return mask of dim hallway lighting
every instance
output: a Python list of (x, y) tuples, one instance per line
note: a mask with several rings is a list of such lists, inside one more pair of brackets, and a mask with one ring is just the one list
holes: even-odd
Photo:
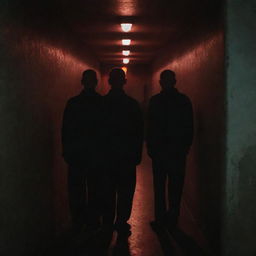
[(127, 73), (127, 67), (122, 67), (122, 69), (125, 73), (126, 75)]
[(123, 50), (122, 53), (124, 56), (129, 56), (130, 54), (130, 50)]
[(122, 42), (123, 45), (130, 45), (131, 44), (131, 40), (129, 39), (123, 39)]
[(124, 32), (128, 32), (131, 31), (132, 25), (133, 24), (127, 23), (123, 23), (122, 22), (121, 27)]
[(125, 58), (124, 60), (123, 58), (123, 62), (124, 64), (128, 64), (129, 63), (129, 59)]

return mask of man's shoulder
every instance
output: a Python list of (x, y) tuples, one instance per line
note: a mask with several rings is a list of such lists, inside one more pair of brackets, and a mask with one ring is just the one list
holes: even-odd
[[(137, 100), (130, 96), (125, 93), (122, 94), (117, 97), (115, 97), (113, 98), (117, 98), (121, 101), (126, 103), (127, 104), (139, 105), (139, 102)], [(111, 100), (113, 97), (114, 96), (109, 93), (104, 96), (103, 97), (108, 100), (109, 99)]]
[(150, 99), (150, 103), (161, 102), (163, 99), (163, 95), (160, 93), (153, 95)]
[(149, 102), (151, 106), (152, 105), (157, 104), (157, 105), (161, 105), (161, 103), (168, 102), (171, 100), (172, 102), (174, 99), (174, 102), (180, 102), (184, 104), (191, 104), (191, 100), (190, 99), (187, 95), (177, 91), (177, 93), (171, 95), (171, 97), (168, 96), (168, 94), (159, 93), (151, 97)]
[[(87, 95), (82, 93), (79, 94), (70, 98), (67, 102), (69, 104), (75, 104), (79, 103), (84, 102), (84, 101), (87, 97)], [(99, 95), (101, 94), (95, 93), (93, 95), (94, 100), (95, 99), (103, 99), (103, 96)]]
[(68, 99), (67, 101), (67, 105), (72, 105), (78, 102), (79, 101), (80, 101), (79, 97), (80, 99), (80, 95), (75, 95), (77, 96), (74, 96)]
[(191, 104), (191, 100), (190, 99), (186, 94), (180, 92), (179, 91), (178, 96), (180, 100), (181, 101), (188, 104)]
[(138, 105), (139, 105), (139, 102), (137, 100), (130, 96), (126, 94), (125, 94), (127, 101), (131, 103), (131, 104)]

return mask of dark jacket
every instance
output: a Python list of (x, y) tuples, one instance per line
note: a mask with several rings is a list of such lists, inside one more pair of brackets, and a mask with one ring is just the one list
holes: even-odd
[(110, 90), (108, 94), (104, 97), (106, 118), (106, 138), (107, 136), (106, 152), (109, 162), (116, 161), (121, 161), (135, 165), (139, 164), (141, 160), (143, 140), (143, 119), (141, 110), (139, 105), (137, 101), (130, 97), (126, 95), (123, 90)]
[(147, 122), (147, 146), (149, 155), (153, 158), (156, 157), (167, 157), (171, 154), (187, 154), (192, 143), (193, 137), (193, 113), (191, 101), (186, 95), (179, 93), (177, 89), (174, 88), (167, 91), (163, 91), (150, 99)]
[(87, 166), (94, 166), (101, 162), (103, 138), (102, 129), (102, 122), (103, 118), (102, 114), (103, 108), (103, 97), (93, 90), (87, 89), (82, 91), (79, 95), (72, 98), (68, 101), (64, 112), (62, 130), (62, 134), (63, 156), (66, 162), (71, 165), (81, 164)]

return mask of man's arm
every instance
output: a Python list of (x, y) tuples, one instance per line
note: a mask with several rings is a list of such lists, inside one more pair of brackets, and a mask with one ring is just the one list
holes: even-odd
[(144, 123), (142, 111), (138, 103), (136, 104), (135, 113), (135, 127), (137, 140), (136, 145), (137, 143), (137, 163), (138, 165), (141, 161), (143, 148), (144, 136)]
[(188, 152), (190, 147), (191, 147), (193, 141), (194, 131), (194, 124), (193, 109), (191, 101), (187, 98), (185, 107), (184, 118), (185, 143), (187, 148), (187, 152)]
[(62, 146), (62, 154), (64, 158), (67, 163), (70, 163), (71, 159), (75, 149), (75, 117), (74, 108), (71, 102), (69, 101), (68, 101), (65, 108), (63, 116), (62, 129), (61, 128)]
[(164, 112), (163, 114), (159, 105), (159, 102), (154, 99), (151, 98), (148, 108), (147, 119), (146, 140), (147, 144), (148, 154), (152, 157), (153, 154), (161, 148), (162, 148), (164, 134), (165, 130), (164, 123)]

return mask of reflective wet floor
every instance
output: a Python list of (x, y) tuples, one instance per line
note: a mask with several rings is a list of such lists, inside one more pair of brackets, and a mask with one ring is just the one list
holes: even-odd
[(132, 215), (129, 221), (132, 233), (130, 237), (125, 239), (118, 239), (117, 234), (111, 232), (100, 233), (96, 235), (94, 239), (88, 239), (84, 234), (80, 237), (72, 238), (68, 236), (64, 239), (63, 237), (55, 246), (55, 249), (48, 250), (48, 252), (43, 253), (44, 256), (57, 255), (55, 254), (66, 256), (72, 255), (73, 256), (164, 256), (203, 255), (212, 255), (198, 247), (198, 240), (200, 244), (204, 243), (202, 235), (196, 232), (186, 219), (183, 208), (183, 215), (179, 224), (180, 228), (174, 231), (170, 234), (163, 230), (153, 231), (149, 223), (153, 220), (153, 209), (154, 205), (153, 196), (153, 187), (151, 161), (144, 152), (143, 162), (137, 167), (137, 182), (133, 205)]
[[(204, 237), (196, 230), (194, 228), (186, 218), (186, 210), (182, 208), (182, 215), (179, 224), (180, 228), (175, 230), (170, 235), (168, 232), (160, 230), (156, 232), (153, 231), (149, 223), (154, 219), (153, 210), (154, 205), (153, 194), (153, 185), (151, 161), (144, 150), (143, 160), (137, 169), (137, 182), (133, 205), (132, 215), (129, 222), (132, 227), (132, 234), (128, 241), (129, 249), (129, 254), (118, 254), (121, 256), (125, 255), (138, 256), (167, 256), (172, 255), (176, 256), (183, 255), (207, 255), (210, 253), (207, 253), (199, 247), (198, 243), (205, 244)], [(196, 239), (192, 238), (193, 235)]]
[(144, 156), (141, 165), (138, 166), (137, 171), (137, 180), (136, 189), (134, 199), (132, 213), (131, 217), (129, 221), (132, 227), (132, 234), (129, 239), (130, 245), (130, 251), (132, 256), (150, 256), (163, 255), (160, 244), (155, 234), (152, 230), (149, 224), (153, 219), (153, 209), (154, 205), (153, 196), (153, 182), (152, 177), (151, 162), (149, 158), (144, 151)]

